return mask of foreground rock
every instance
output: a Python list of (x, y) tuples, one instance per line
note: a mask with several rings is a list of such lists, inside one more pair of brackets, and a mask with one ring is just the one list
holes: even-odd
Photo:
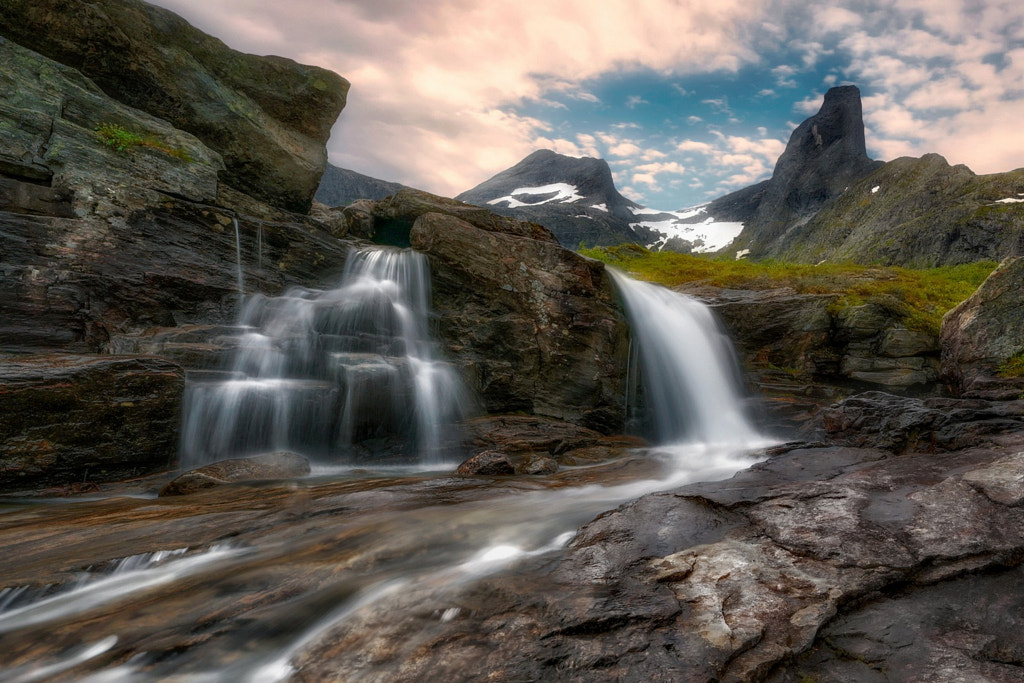
[(176, 456), (181, 398), (185, 382), (184, 370), (169, 361), (151, 357), (61, 355), (57, 356), (29, 355), (0, 359), (0, 492), (125, 478), (169, 467)]
[(1000, 377), (1002, 368), (1015, 359), (1023, 365), (1024, 351), (1024, 258), (1013, 258), (1005, 261), (992, 273), (972, 296), (944, 316), (942, 327), (942, 360), (943, 374), (960, 395), (987, 398), (1019, 398), (1024, 392), (1024, 379)]
[[(515, 575), (485, 580), (457, 599), (460, 608), (450, 621), (427, 632), (421, 624), (374, 624), (350, 623), (303, 659), (305, 681), (349, 666), (354, 642), (375, 652), (375, 671), (392, 681), (420, 680), (427, 674), (460, 680), (499, 679), (590, 681), (799, 681), (804, 673), (822, 672), (823, 680), (907, 680), (884, 671), (884, 661), (921, 680), (975, 680), (1016, 680), (1017, 623), (1014, 598), (1021, 575), (1015, 567), (1024, 555), (1024, 455), (1024, 432), (991, 437), (989, 445), (936, 454), (909, 451), (898, 456), (878, 448), (804, 448), (781, 454), (726, 481), (690, 485), (671, 492), (648, 495), (596, 519), (577, 533), (564, 560), (553, 571), (519, 569)], [(971, 612), (970, 595), (989, 610), (989, 619), (952, 619), (929, 600), (963, 591), (954, 602)], [(415, 635), (419, 646), (414, 653), (389, 649), (385, 643), (404, 642)]]
[[(344, 106), (349, 83), (332, 72), (277, 57), (259, 57), (233, 51), (217, 39), (202, 33), (169, 11), (138, 0), (102, 0), (96, 3), (79, 0), (11, 0), (0, 6), (0, 35), (83, 73), (113, 99), (164, 120), (202, 140), (224, 158), (223, 181), (274, 206), (302, 213), (308, 210), (327, 162), (325, 146), (332, 126)], [(112, 123), (125, 123), (114, 117)]]
[(311, 471), (309, 462), (304, 456), (289, 452), (276, 452), (256, 456), (223, 460), (191, 470), (180, 475), (164, 486), (159, 492), (159, 496), (170, 496), (187, 495), (202, 490), (236, 482), (297, 478), (308, 475)]

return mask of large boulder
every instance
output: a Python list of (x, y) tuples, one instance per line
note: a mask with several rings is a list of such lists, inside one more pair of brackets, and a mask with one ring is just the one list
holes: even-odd
[(1005, 372), (1007, 362), (1024, 357), (1024, 258), (1013, 258), (1005, 261), (986, 279), (974, 294), (944, 316), (941, 331), (943, 373), (955, 391), (965, 396), (982, 395), (1004, 398), (1018, 398), (1024, 390), (1024, 382), (1019, 378), (999, 377), (1001, 368)]
[(136, 0), (9, 0), (0, 5), (0, 35), (81, 72), (115, 100), (158, 117), (194, 135), (221, 155), (225, 165), (220, 178), (230, 185), (275, 206), (303, 213), (308, 210), (327, 162), (325, 144), (335, 120), (345, 104), (349, 84), (334, 73), (279, 57), (261, 57), (236, 52), (167, 10)]
[(150, 357), (61, 355), (57, 356), (10, 356), (0, 362), (0, 492), (83, 482), (109, 481), (169, 467), (176, 458), (181, 400), (185, 379), (183, 370), (171, 361)]
[(182, 473), (164, 486), (159, 493), (159, 497), (187, 495), (203, 490), (217, 487), (230, 483), (280, 479), (291, 479), (307, 476), (311, 470), (309, 460), (300, 454), (284, 451), (280, 451), (248, 457), (222, 460)]
[[(489, 412), (526, 412), (576, 423), (605, 433), (620, 432), (623, 427), (626, 359), (628, 354), (627, 328), (603, 265), (559, 246), (553, 239), (545, 240), (483, 229), (457, 216), (428, 212), (417, 218), (410, 234), (412, 246), (430, 256), (433, 280), (433, 307), (439, 316), (438, 331), (450, 358), (461, 367)], [(520, 225), (518, 231), (531, 230), (530, 224)]]

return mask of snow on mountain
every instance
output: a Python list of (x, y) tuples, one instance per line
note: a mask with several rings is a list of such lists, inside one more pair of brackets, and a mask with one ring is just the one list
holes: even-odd
[(693, 253), (706, 253), (719, 251), (730, 244), (742, 231), (743, 223), (731, 221), (717, 221), (714, 217), (706, 215), (709, 204), (705, 204), (676, 211), (664, 211), (647, 208), (634, 208), (630, 211), (642, 220), (630, 223), (630, 227), (642, 238), (644, 246), (655, 251), (689, 251)]
[(576, 186), (566, 183), (554, 183), (537, 187), (523, 187), (517, 188), (507, 195), (487, 201), (487, 205), (497, 205), (504, 202), (506, 208), (517, 208), (525, 206), (536, 206), (552, 202), (565, 203), (572, 203), (584, 199), (583, 195), (579, 194)]

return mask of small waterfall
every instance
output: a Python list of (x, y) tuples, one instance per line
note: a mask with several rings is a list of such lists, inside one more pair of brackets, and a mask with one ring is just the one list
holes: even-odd
[(243, 296), (245, 291), (242, 264), (240, 236), (240, 229), (237, 217), (232, 218), (234, 228), (236, 244), (236, 268), (237, 288), (239, 296)]
[(181, 450), (182, 465), (191, 466), (221, 459), (279, 450), (296, 451), (327, 464), (357, 464), (389, 455), (420, 464), (437, 464), (443, 460), (448, 427), (467, 413), (467, 396), (453, 368), (437, 359), (428, 332), (430, 285), (426, 258), (417, 252), (370, 249), (350, 253), (338, 288), (326, 291), (294, 288), (281, 297), (248, 296), (240, 314), (241, 335), (225, 381), (191, 382), (185, 396)]
[[(609, 268), (623, 299), (633, 334), (630, 368), (632, 382), (639, 374), (645, 415), (649, 418), (655, 439), (661, 444), (696, 443), (715, 445), (741, 445), (763, 441), (744, 414), (745, 401), (731, 342), (720, 328), (710, 309), (699, 301), (657, 285), (634, 280)], [(631, 386), (631, 395), (635, 395), (637, 389)]]

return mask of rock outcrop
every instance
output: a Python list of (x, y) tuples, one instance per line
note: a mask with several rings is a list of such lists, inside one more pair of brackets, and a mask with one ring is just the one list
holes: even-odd
[(279, 208), (306, 213), (327, 162), (324, 144), (347, 96), (348, 82), (331, 72), (278, 57), (260, 57), (240, 53), (198, 30), (173, 13), (138, 0), (50, 0), (11, 0), (0, 6), (0, 35), (83, 74), (114, 100), (163, 120), (196, 136), (223, 158), (221, 181)]
[(985, 281), (973, 295), (944, 316), (942, 326), (942, 372), (957, 393), (966, 396), (1017, 398), (1024, 392), (1024, 379), (1020, 378), (1021, 367), (1014, 371), (1009, 367), (1014, 360), (1020, 366), (1024, 357), (1024, 258), (1013, 258), (1003, 262)]
[(449, 358), (459, 365), (489, 412), (523, 412), (566, 420), (606, 433), (620, 432), (623, 428), (626, 360), (628, 353), (627, 329), (603, 265), (560, 247), (557, 243), (482, 229), (456, 216), (427, 212), (416, 219), (410, 236), (413, 246), (431, 257), (434, 311), (439, 315), (437, 333), (445, 344)]
[(154, 357), (62, 355), (17, 355), (0, 359), (0, 492), (124, 478), (171, 466), (177, 453), (179, 414), (186, 375), (179, 365)]
[(199, 491), (232, 483), (282, 479), (295, 479), (309, 474), (311, 470), (309, 461), (303, 456), (295, 453), (283, 451), (244, 458), (235, 458), (216, 462), (182, 473), (166, 484), (159, 492), (159, 496), (171, 496), (188, 495)]

